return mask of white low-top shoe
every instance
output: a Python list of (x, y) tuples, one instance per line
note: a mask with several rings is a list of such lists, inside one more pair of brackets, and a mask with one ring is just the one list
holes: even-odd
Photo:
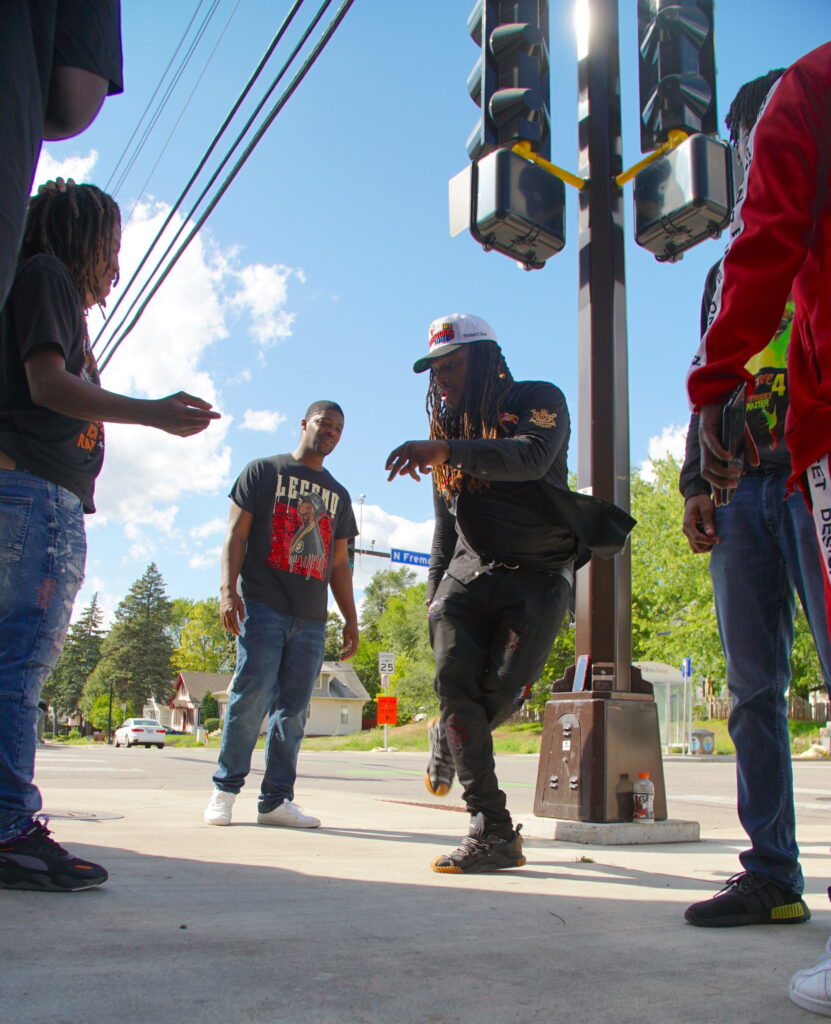
[[(790, 999), (797, 1005), (816, 1014), (826, 1017), (831, 1017), (831, 959), (825, 959), (813, 967), (801, 970), (795, 973), (791, 979), (789, 989)], [(826, 946), (826, 952), (831, 954), (831, 938)]]
[(301, 808), (291, 801), (286, 800), (271, 811), (257, 814), (257, 823), (265, 825), (290, 828), (318, 828), (321, 823), (318, 818), (304, 814)]
[(231, 823), (233, 805), (237, 794), (230, 793), (215, 789), (204, 812), (204, 820), (207, 824), (225, 826)]

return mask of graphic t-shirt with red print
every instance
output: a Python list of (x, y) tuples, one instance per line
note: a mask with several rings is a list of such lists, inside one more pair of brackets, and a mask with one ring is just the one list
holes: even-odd
[(327, 590), (331, 576), (335, 540), (357, 537), (357, 527), (348, 493), (326, 469), (315, 470), (305, 466), (288, 454), (253, 461), (244, 468), (229, 495), (235, 503), (254, 517), (241, 574), (243, 598), (262, 602), (283, 613), (314, 621), (326, 621), (328, 599)]

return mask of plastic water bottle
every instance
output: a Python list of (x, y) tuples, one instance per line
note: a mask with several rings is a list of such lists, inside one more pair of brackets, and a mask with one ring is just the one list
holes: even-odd
[(654, 797), (655, 787), (648, 773), (641, 772), (638, 781), (634, 784), (633, 791), (634, 804), (633, 809), (633, 821), (641, 823), (654, 823)]

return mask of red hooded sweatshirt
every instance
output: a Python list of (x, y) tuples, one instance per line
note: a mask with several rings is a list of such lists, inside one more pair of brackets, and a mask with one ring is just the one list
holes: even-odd
[(831, 42), (798, 59), (773, 86), (749, 140), (746, 174), (732, 216), (731, 237), (709, 315), (709, 326), (703, 336), (688, 379), (689, 396), (695, 408), (712, 403), (721, 403), (742, 379), (753, 389), (753, 379), (743, 367), (750, 357), (764, 348), (774, 333), (791, 290), (796, 304), (788, 362), (790, 405), (786, 422), (786, 437), (792, 456), (794, 481), (813, 461), (831, 452)]

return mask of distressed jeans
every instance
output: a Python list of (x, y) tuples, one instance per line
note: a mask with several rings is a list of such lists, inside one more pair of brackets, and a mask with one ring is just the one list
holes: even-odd
[(223, 730), (217, 770), (213, 778), (215, 786), (224, 792), (239, 793), (250, 770), (252, 753), (264, 718), (268, 716), (264, 777), (262, 781), (258, 810), (265, 814), (287, 800), (293, 800), (298, 756), (304, 733), (307, 708), (323, 661), (325, 624), (286, 615), (260, 602), (245, 600), (246, 617), (237, 640), (237, 660)]
[(713, 548), (710, 562), (719, 630), (727, 664), (727, 680), (733, 703), (727, 726), (736, 749), (738, 816), (753, 846), (739, 856), (744, 869), (771, 877), (782, 888), (801, 893), (804, 886), (795, 831), (795, 818), (787, 700), (791, 676), (789, 659), (793, 645), (796, 589), (812, 632), (826, 686), (831, 682), (831, 645), (826, 620), (823, 577), (812, 516), (798, 492), (785, 501), (786, 474), (772, 473), (745, 475), (729, 504), (715, 509), (715, 524), (720, 543)]
[(11, 838), (27, 826), (42, 806), (39, 790), (33, 783), (38, 706), (41, 690), (60, 654), (77, 592), (83, 580), (86, 549), (83, 508), (79, 499), (65, 489), (27, 472), (0, 470), (0, 841)]

